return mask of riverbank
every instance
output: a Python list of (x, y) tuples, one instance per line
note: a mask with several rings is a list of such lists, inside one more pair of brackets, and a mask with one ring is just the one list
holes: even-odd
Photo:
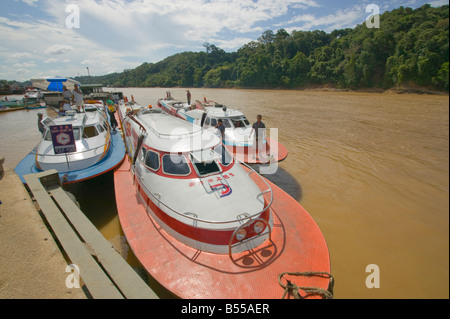
[(38, 212), (36, 207), (19, 178), (12, 169), (5, 168), (5, 173), (0, 178), (0, 299), (83, 299), (87, 297), (81, 289), (68, 289), (65, 283), (69, 273), (65, 273), (67, 264), (61, 252)]

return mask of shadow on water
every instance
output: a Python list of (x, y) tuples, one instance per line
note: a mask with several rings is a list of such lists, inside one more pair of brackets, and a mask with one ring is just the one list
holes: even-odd
[[(296, 179), (285, 170), (278, 166), (276, 173), (272, 174), (264, 174), (263, 176), (270, 181), (282, 189), (286, 192), (297, 201), (301, 201), (303, 195), (301, 186)], [(249, 165), (258, 172), (259, 172), (262, 165), (258, 164)]]

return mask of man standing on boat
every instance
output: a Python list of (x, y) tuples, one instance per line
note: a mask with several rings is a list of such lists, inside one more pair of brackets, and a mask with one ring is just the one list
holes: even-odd
[(191, 103), (191, 94), (189, 90), (187, 90), (187, 102), (189, 106)]
[(262, 117), (261, 115), (257, 115), (257, 121), (253, 124), (252, 129), (249, 135), (249, 138), (253, 137), (252, 136), (253, 132), (255, 132), (255, 137), (253, 145), (254, 145), (253, 150), (253, 159), (255, 159), (255, 155), (256, 153), (259, 158), (260, 156), (260, 151), (262, 147), (261, 147), (264, 140), (266, 131), (266, 127), (264, 123), (262, 121)]
[(218, 119), (218, 125), (217, 123), (216, 127), (219, 131), (221, 135), (222, 140), (224, 140), (225, 136), (225, 126), (223, 125), (223, 121), (222, 119)]
[(83, 98), (83, 94), (81, 90), (79, 89), (78, 85), (75, 84), (74, 87), (74, 91), (72, 92), (73, 96), (73, 100), (78, 109), (79, 114), (80, 113), (85, 111), (84, 108)]

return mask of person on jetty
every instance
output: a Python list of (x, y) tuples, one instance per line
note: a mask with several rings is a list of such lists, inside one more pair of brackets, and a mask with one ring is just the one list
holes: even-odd
[(255, 137), (253, 145), (254, 145), (253, 150), (253, 159), (255, 159), (255, 155), (256, 153), (259, 158), (261, 156), (260, 151), (262, 147), (261, 147), (264, 140), (266, 131), (266, 127), (264, 123), (262, 121), (262, 115), (257, 115), (257, 121), (253, 124), (252, 129), (249, 135), (250, 139), (254, 131), (255, 133)]
[(38, 113), (37, 115), (38, 117), (38, 129), (42, 135), (43, 135), (45, 131), (45, 127), (43, 123), (42, 124), (43, 115), (42, 113)]
[(83, 98), (83, 94), (81, 90), (79, 89), (78, 85), (75, 84), (74, 87), (74, 91), (72, 92), (73, 96), (73, 100), (78, 109), (78, 113), (85, 112)]

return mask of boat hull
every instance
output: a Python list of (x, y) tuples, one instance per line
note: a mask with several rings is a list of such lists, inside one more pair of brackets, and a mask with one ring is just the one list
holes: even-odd
[[(230, 255), (205, 252), (183, 244), (175, 239), (161, 227), (148, 210), (148, 206), (140, 200), (135, 187), (128, 157), (114, 173), (116, 202), (120, 222), (124, 233), (133, 252), (149, 274), (173, 294), (181, 298), (208, 299), (250, 299), (283, 298), (284, 290), (278, 282), (278, 275), (284, 272), (313, 271), (330, 272), (330, 261), (327, 245), (319, 228), (312, 218), (297, 201), (275, 185), (268, 181), (274, 192), (274, 201), (271, 207), (273, 227), (270, 239), (251, 250)], [(327, 289), (329, 282), (328, 278), (314, 277), (307, 277), (300, 279), (293, 277), (293, 282), (300, 286), (311, 286)], [(259, 187), (264, 187), (264, 181), (254, 178)]]

